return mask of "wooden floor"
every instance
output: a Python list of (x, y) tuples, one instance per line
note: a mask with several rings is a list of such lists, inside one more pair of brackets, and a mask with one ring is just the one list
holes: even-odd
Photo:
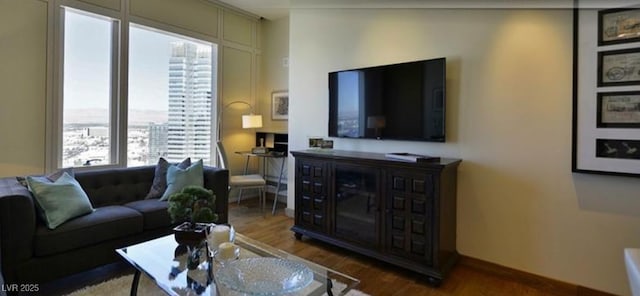
[[(264, 212), (260, 211), (255, 201), (243, 201), (241, 205), (230, 204), (230, 223), (235, 227), (236, 231), (249, 237), (356, 278), (360, 280), (359, 290), (372, 295), (408, 295), (412, 296), (425, 295), (490, 295), (494, 296), (505, 295), (603, 295), (598, 293), (593, 294), (588, 291), (571, 289), (550, 289), (545, 283), (523, 280), (517, 271), (510, 273), (498, 268), (502, 272), (496, 272), (483, 263), (478, 265), (477, 260), (469, 259), (458, 264), (439, 288), (434, 288), (428, 285), (424, 277), (416, 273), (314, 240), (306, 238), (297, 241), (290, 230), (294, 220), (284, 215), (283, 205), (279, 204), (278, 212), (275, 216), (271, 215), (270, 209)], [(104, 267), (60, 280), (42, 286), (40, 295), (60, 295), (125, 274), (133, 273), (133, 268), (123, 262)]]
[(548, 289), (542, 289), (515, 281), (509, 276), (502, 276), (462, 264), (457, 265), (439, 288), (430, 287), (422, 275), (388, 264), (315, 240), (304, 237), (301, 241), (295, 239), (294, 234), (289, 230), (293, 225), (293, 219), (284, 215), (284, 210), (280, 208), (274, 217), (270, 213), (262, 214), (253, 207), (251, 203), (245, 203), (246, 206), (230, 208), (230, 223), (235, 227), (236, 231), (249, 237), (356, 278), (360, 280), (359, 290), (372, 295), (475, 295), (531, 295), (552, 295)]

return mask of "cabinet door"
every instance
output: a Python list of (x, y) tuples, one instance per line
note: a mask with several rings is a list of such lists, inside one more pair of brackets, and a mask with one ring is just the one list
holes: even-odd
[(295, 211), (296, 215), (295, 219), (296, 225), (303, 227), (307, 229), (326, 233), (328, 229), (327, 210), (328, 177), (327, 165), (322, 162), (299, 158), (296, 162), (296, 188)]
[(379, 214), (379, 171), (376, 167), (365, 166), (336, 164), (333, 170), (333, 178), (334, 182), (333, 186), (334, 192), (332, 195), (333, 217), (333, 235), (343, 240), (357, 243), (370, 248), (379, 246), (378, 226)]
[(434, 226), (435, 220), (433, 208), (434, 204), (434, 176), (426, 173), (409, 171), (399, 171), (389, 170), (387, 176), (385, 214), (385, 231), (386, 235), (385, 248), (392, 254), (427, 264), (432, 264)]

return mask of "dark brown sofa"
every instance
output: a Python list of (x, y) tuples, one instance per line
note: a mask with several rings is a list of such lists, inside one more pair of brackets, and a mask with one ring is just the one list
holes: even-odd
[[(42, 283), (120, 260), (116, 253), (115, 249), (172, 233), (173, 226), (167, 211), (167, 202), (151, 199), (143, 199), (150, 189), (154, 176), (155, 166), (109, 169), (87, 172), (76, 172), (75, 177), (89, 197), (95, 212), (68, 221), (53, 230), (48, 229), (42, 220), (38, 217), (31, 193), (13, 177), (0, 179), (0, 249), (2, 261), (2, 271), (6, 284), (31, 284)], [(226, 223), (228, 219), (228, 170), (205, 166), (204, 175), (204, 187), (213, 190), (216, 197), (216, 211), (219, 216), (218, 223)]]

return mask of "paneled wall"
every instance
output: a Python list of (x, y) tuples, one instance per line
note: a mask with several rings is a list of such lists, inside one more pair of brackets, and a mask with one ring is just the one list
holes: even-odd
[[(41, 173), (45, 172), (46, 150), (46, 103), (51, 91), (51, 85), (47, 85), (47, 71), (52, 71), (49, 63), (53, 57), (48, 50), (52, 50), (52, 29), (50, 25), (52, 6), (58, 1), (50, 0), (6, 0), (0, 2), (0, 55), (3, 67), (0, 67), (0, 147), (0, 177)], [(260, 101), (256, 99), (258, 67), (260, 21), (254, 17), (228, 7), (201, 0), (68, 0), (61, 2), (80, 8), (86, 7), (121, 13), (129, 16), (131, 21), (173, 32), (206, 40), (218, 44), (219, 61), (218, 102), (215, 112), (230, 102), (239, 100), (247, 102), (259, 108)], [(228, 151), (244, 150), (254, 146), (253, 133), (240, 127), (240, 116), (249, 111), (241, 104), (236, 104), (225, 110), (222, 135)], [(230, 157), (231, 172), (241, 172), (242, 158)]]
[(45, 110), (46, 88), (47, 54), (47, 3), (42, 1), (30, 0), (25, 1), (15, 0), (0, 1), (0, 66), (0, 132), (0, 176), (18, 175), (40, 173), (44, 170), (45, 152)]

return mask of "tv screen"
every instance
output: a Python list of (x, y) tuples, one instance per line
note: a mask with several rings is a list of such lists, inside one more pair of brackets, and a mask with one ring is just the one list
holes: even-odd
[(334, 137), (407, 140), (445, 142), (445, 90), (446, 58), (438, 58), (427, 60), (333, 72), (329, 73), (329, 136)]

